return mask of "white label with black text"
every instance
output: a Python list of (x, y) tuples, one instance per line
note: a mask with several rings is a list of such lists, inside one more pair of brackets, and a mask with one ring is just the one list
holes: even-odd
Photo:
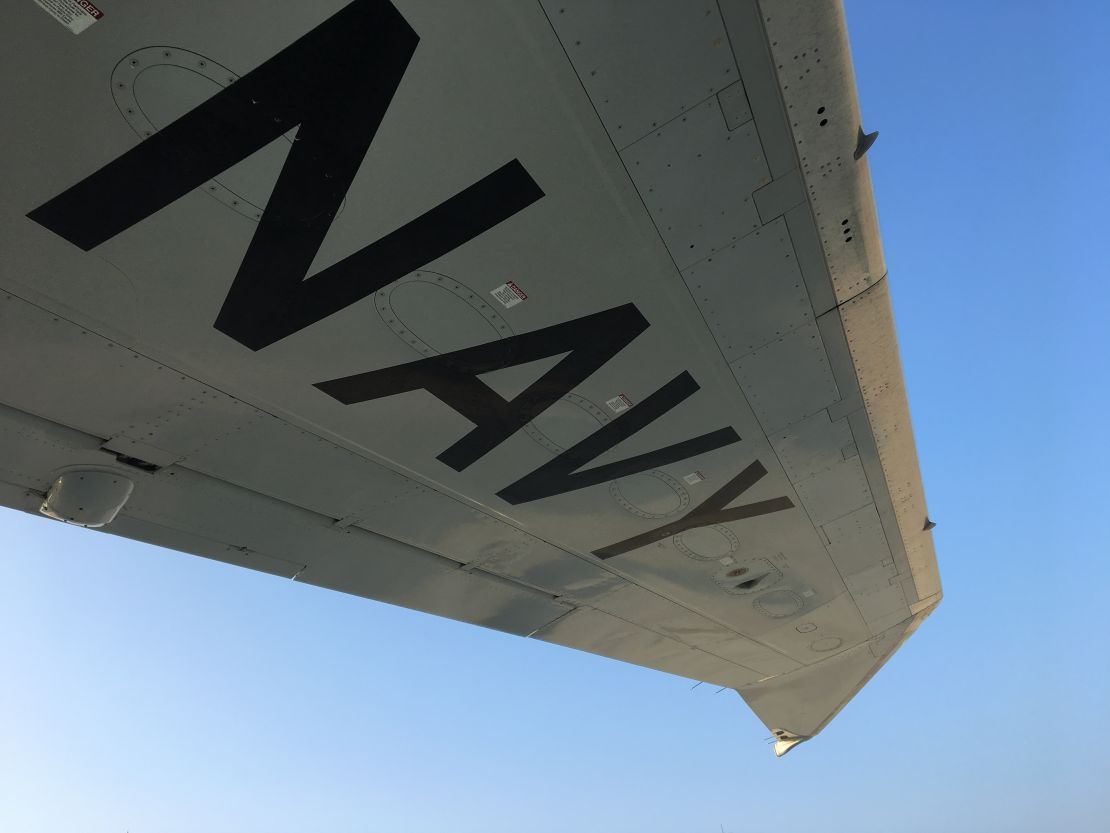
[(528, 297), (513, 281), (509, 281), (493, 290), (489, 293), (502, 304), (506, 308), (510, 308), (526, 300)]
[(103, 17), (103, 12), (87, 0), (33, 0), (39, 6), (74, 34), (79, 34), (98, 20)]
[(624, 411), (631, 407), (632, 403), (628, 396), (624, 394), (620, 394), (619, 396), (609, 399), (606, 403), (611, 410), (617, 413), (623, 412)]

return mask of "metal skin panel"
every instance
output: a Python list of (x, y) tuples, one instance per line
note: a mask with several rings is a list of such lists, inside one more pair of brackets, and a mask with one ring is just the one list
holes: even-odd
[(337, 527), (333, 519), (199, 473), (180, 465), (149, 473), (119, 464), (99, 450), (99, 439), (0, 405), (0, 454), (7, 463), (0, 473), (6, 483), (21, 490), (18, 501), (7, 505), (33, 512), (29, 498), (41, 496), (55, 474), (78, 465), (120, 472), (135, 480), (139, 488), (121, 515), (105, 531), (350, 593), (365, 596), (525, 636), (566, 614), (570, 607), (555, 601), (552, 595), (491, 576), (473, 575), (452, 561), (361, 529)]
[(789, 621), (761, 635), (761, 641), (807, 665), (811, 665), (824, 659), (844, 646), (853, 645), (866, 640), (872, 636), (867, 624), (865, 615), (859, 611), (856, 599), (852, 593), (845, 592), (818, 608), (808, 612), (798, 620)]
[[(128, 473), (136, 491), (108, 532), (738, 688), (772, 729), (812, 735), (876, 667), (875, 639), (928, 614), (940, 597), (865, 164), (852, 162), (846, 118), (858, 113), (841, 13), (798, 0), (766, 15), (753, 0), (707, 6), (490, 3), (466, 8), (416, 0), (262, 4), (251, 10), (207, 1), (186, 8), (130, 8), (74, 37), (32, 6), (12, 18), (10, 61), (28, 81), (5, 89), (5, 107), (28, 117), (5, 128), (0, 267), (0, 501), (33, 512), (56, 474), (79, 464)], [(820, 98), (837, 118), (820, 128), (786, 116)], [(796, 81), (780, 64), (795, 43), (814, 45)]]
[(736, 687), (757, 681), (760, 675), (751, 669), (724, 660), (720, 657), (689, 646), (615, 617), (601, 611), (582, 608), (549, 625), (537, 634), (537, 638), (607, 656), (620, 655), (633, 663), (684, 675), (729, 687)]
[(541, 0), (542, 7), (578, 72), (578, 76), (616, 148), (623, 148), (704, 100), (706, 96), (727, 88), (731, 90), (739, 76), (716, 3), (677, 4), (663, 0), (633, 3), (599, 3), (588, 0)]
[(847, 34), (840, 6), (819, 0), (801, 0), (789, 3), (762, 3), (764, 23), (795, 143), (821, 237), (829, 272), (839, 301), (846, 300), (886, 276), (867, 161), (852, 159), (860, 129), (864, 127), (857, 96)]
[[(839, 400), (840, 396), (815, 324), (810, 323), (797, 328), (732, 363), (733, 371), (756, 411), (765, 432), (770, 433), (803, 419)], [(785, 366), (791, 367), (793, 375), (789, 377), (782, 375), (781, 368)]]
[[(730, 130), (715, 95), (623, 150), (621, 157), (631, 177), (675, 263), (681, 268), (686, 268), (760, 227), (759, 218), (752, 196), (755, 189), (771, 181), (763, 160), (763, 153), (754, 124), (749, 123)], [(690, 189), (691, 180), (700, 182), (703, 188)]]
[(941, 590), (931, 535), (925, 523), (928, 519), (908, 404), (904, 385), (887, 383), (893, 369), (901, 365), (891, 323), (893, 319), (887, 283), (883, 281), (850, 301), (843, 308), (846, 332), (851, 345), (881, 464), (891, 484), (890, 493), (916, 590), (923, 603), (939, 602)]
[(784, 675), (742, 687), (741, 692), (747, 702), (768, 725), (792, 735), (810, 737), (818, 733), (877, 670), (915, 627), (919, 620), (908, 620), (892, 627), (872, 640), (832, 655), (818, 664)]
[(731, 131), (746, 123), (752, 119), (752, 112), (744, 89), (743, 82), (739, 80), (717, 93), (719, 105), (727, 127)]
[[(787, 234), (785, 222), (779, 219), (684, 270), (682, 274), (691, 294), (696, 299), (726, 361), (734, 361), (790, 331), (812, 321), (812, 308)], [(759, 305), (745, 303), (744, 298), (760, 297)]]
[(683, 643), (711, 651), (713, 646), (730, 641), (735, 633), (656, 594), (639, 587), (629, 585), (595, 602), (594, 607), (624, 620), (629, 621)]
[(777, 455), (791, 481), (796, 483), (826, 471), (857, 453), (852, 433), (846, 418), (832, 421), (826, 409), (804, 420), (794, 423), (788, 428), (776, 433), (771, 439)]
[(800, 172), (795, 169), (757, 190), (754, 194), (757, 211), (763, 224), (767, 224), (776, 218), (784, 215), (792, 208), (805, 203), (806, 199), (805, 186)]
[(822, 524), (851, 512), (862, 506), (869, 504), (872, 500), (863, 469), (858, 457), (853, 456), (835, 463), (825, 470), (794, 484), (803, 504), (812, 508), (810, 514), (814, 524)]

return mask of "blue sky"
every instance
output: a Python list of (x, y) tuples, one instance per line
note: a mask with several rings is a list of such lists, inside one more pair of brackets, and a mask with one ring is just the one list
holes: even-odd
[(1094, 2), (898, 3), (850, 0), (847, 7), (866, 126), (882, 133), (870, 154), (916, 431), (946, 593), (942, 607), (816, 741), (777, 761), (762, 740), (768, 733), (735, 694), (660, 673), (330, 592), (9, 512), (0, 512), (0, 663), (0, 831), (169, 831), (707, 831), (779, 828), (831, 831), (1097, 831), (1110, 825), (1110, 625), (1098, 599), (1110, 581), (1109, 548), (1100, 524), (1110, 504), (1106, 431), (1110, 298), (1106, 219), (1110, 13)]

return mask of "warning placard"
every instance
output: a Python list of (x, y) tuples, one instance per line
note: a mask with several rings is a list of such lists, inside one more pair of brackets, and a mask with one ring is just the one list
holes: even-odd
[(490, 294), (495, 298), (506, 308), (512, 307), (527, 299), (527, 296), (514, 281), (509, 281), (504, 284), (491, 290)]
[(102, 11), (92, 3), (87, 0), (34, 0), (34, 2), (59, 22), (75, 34), (79, 34), (104, 16)]
[(611, 410), (617, 413), (621, 413), (631, 407), (633, 403), (629, 397), (623, 393), (606, 401), (606, 403)]

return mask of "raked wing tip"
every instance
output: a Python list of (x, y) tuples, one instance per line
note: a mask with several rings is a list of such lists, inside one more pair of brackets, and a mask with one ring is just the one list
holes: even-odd
[(806, 736), (796, 735), (785, 730), (774, 730), (775, 739), (774, 750), (776, 757), (781, 757), (798, 745), (810, 739), (810, 736)]

